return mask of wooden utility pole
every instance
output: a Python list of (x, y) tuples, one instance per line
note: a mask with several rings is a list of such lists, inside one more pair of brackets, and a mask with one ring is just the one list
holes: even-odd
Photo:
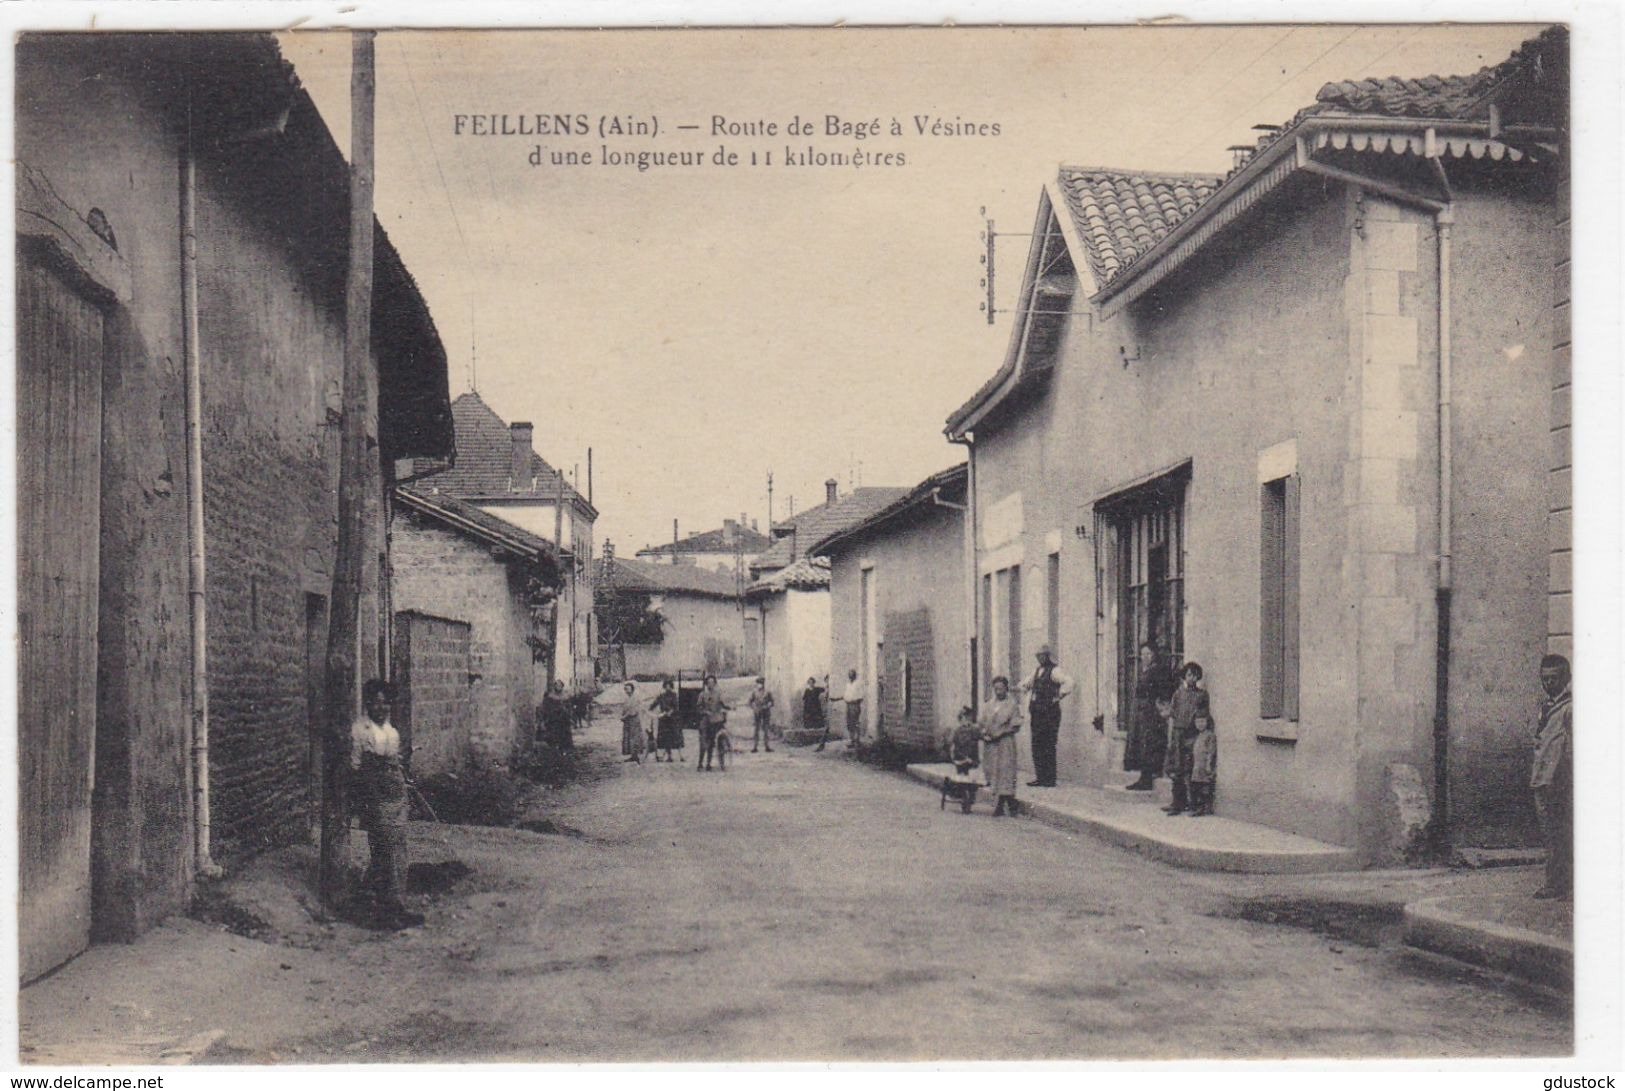
[(373, 277), (374, 105), (375, 101), (374, 32), (357, 30), (352, 36), (350, 221), (346, 297), (337, 550), (333, 579), (325, 676), (326, 737), (324, 751), (320, 878), (320, 895), (327, 910), (339, 909), (348, 892), (349, 838), (348, 775), (351, 725), (356, 714), (360, 588), (365, 542), (365, 494), (373, 482), (367, 466), (366, 429), (369, 412), (367, 369), (369, 365)]

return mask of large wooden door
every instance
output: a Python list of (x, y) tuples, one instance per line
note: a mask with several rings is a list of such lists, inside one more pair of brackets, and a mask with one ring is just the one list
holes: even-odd
[(103, 319), (101, 312), (49, 266), (29, 256), (18, 257), (18, 375), (17, 398), (19, 673), (19, 928), (21, 977), (26, 982), (67, 960), (88, 946), (91, 921), (90, 838), (96, 704)]

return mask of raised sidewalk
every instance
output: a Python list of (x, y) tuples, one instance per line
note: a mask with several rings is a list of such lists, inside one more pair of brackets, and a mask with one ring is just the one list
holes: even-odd
[[(1277, 830), (1216, 815), (1195, 819), (1185, 815), (1171, 816), (1122, 792), (1066, 786), (1031, 790), (1019, 797), (1023, 812), (1048, 825), (1087, 833), (1170, 864), (1200, 870), (1281, 874), (1298, 874), (1359, 869), (1359, 860), (1352, 850)], [(942, 762), (907, 766), (908, 775), (936, 788), (953, 767)]]

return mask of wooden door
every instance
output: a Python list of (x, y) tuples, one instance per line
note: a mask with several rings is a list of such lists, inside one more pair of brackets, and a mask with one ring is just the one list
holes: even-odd
[(96, 707), (103, 319), (100, 310), (46, 264), (24, 255), (18, 261), (18, 364), (17, 395), (19, 678), (19, 934), (21, 978), (27, 982), (75, 955), (88, 945), (91, 921), (90, 837)]

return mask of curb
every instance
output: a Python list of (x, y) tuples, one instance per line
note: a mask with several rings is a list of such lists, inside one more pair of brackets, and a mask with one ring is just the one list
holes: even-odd
[[(1359, 870), (1361, 865), (1354, 851), (1337, 846), (1327, 845), (1271, 830), (1268, 834), (1291, 842), (1293, 847), (1262, 849), (1231, 848), (1197, 843), (1174, 832), (1143, 830), (1147, 808), (1137, 804), (1123, 804), (1126, 810), (1120, 814), (1084, 812), (1039, 800), (1021, 799), (1022, 812), (1044, 824), (1069, 831), (1085, 833), (1112, 844), (1172, 865), (1194, 870), (1270, 874), (1307, 874)], [(933, 787), (940, 787), (943, 767), (919, 764), (908, 766), (908, 775)]]
[(1516, 977), (1569, 995), (1573, 990), (1573, 943), (1527, 929), (1474, 918), (1448, 908), (1451, 898), (1435, 898), (1407, 904), (1404, 908), (1404, 941), (1411, 946)]

